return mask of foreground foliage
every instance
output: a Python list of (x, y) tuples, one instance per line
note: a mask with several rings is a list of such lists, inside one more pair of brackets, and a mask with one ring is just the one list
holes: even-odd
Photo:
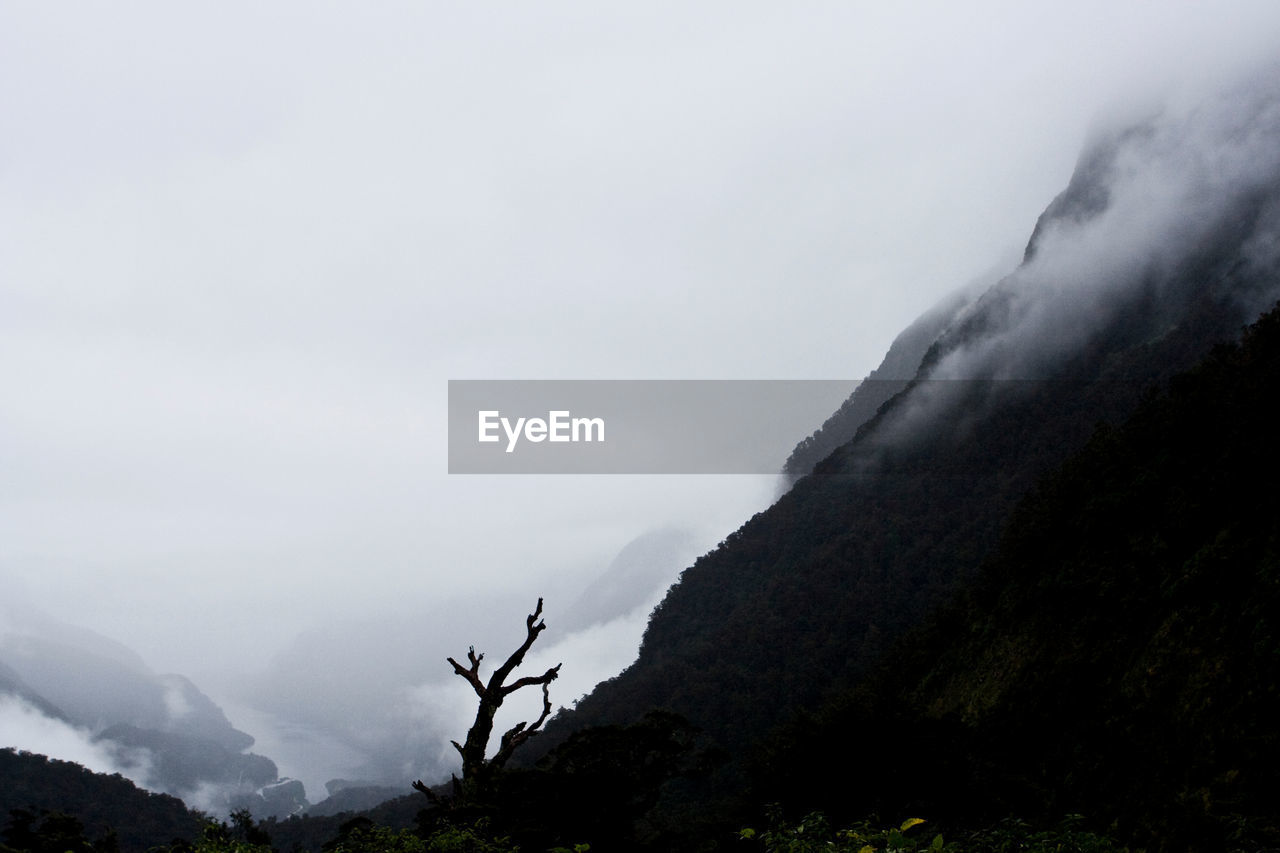
[(823, 814), (814, 811), (793, 825), (782, 821), (774, 811), (772, 828), (758, 832), (750, 827), (740, 830), (739, 837), (744, 841), (755, 841), (765, 853), (886, 853), (893, 850), (905, 853), (1048, 853), (1121, 853), (1128, 850), (1108, 838), (1081, 828), (1082, 817), (1075, 815), (1069, 816), (1054, 828), (1037, 830), (1020, 820), (1005, 820), (990, 828), (962, 835), (961, 841), (946, 841), (943, 834), (928, 832), (924, 818), (909, 818), (896, 827), (878, 828), (869, 819), (857, 822), (844, 829), (833, 830)]

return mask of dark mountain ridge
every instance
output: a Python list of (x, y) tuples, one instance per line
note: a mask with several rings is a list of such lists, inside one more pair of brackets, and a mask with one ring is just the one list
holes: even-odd
[(6, 748), (0, 750), (0, 829), (7, 835), (14, 827), (14, 810), (25, 810), (36, 816), (44, 811), (68, 815), (80, 822), (89, 838), (100, 838), (114, 832), (121, 853), (138, 853), (180, 839), (193, 839), (200, 826), (200, 818), (175, 797), (145, 791), (118, 775), (96, 774), (77, 764)]
[[(1011, 813), (1046, 819), (1077, 810), (1151, 850), (1280, 849), (1280, 814), (1273, 796), (1280, 786), (1280, 508), (1274, 485), (1279, 474), (1280, 311), (1279, 306), (1248, 330), (1240, 346), (1219, 346), (1192, 371), (1174, 378), (1167, 393), (1148, 395), (1123, 426), (1099, 428), (1084, 448), (1039, 484), (1011, 515), (1001, 542), (970, 585), (899, 644), (858, 687), (781, 729), (756, 758), (757, 798), (791, 801), (841, 814), (910, 808), (954, 821), (988, 821)], [(811, 758), (820, 749), (824, 763), (875, 768), (875, 775), (849, 774), (814, 785)]]
[(925, 313), (895, 338), (881, 364), (862, 381), (846, 401), (812, 434), (795, 447), (784, 464), (783, 472), (789, 485), (813, 471), (816, 465), (853, 437), (861, 425), (871, 419), (881, 406), (906, 388), (919, 369), (924, 356), (937, 338), (976, 297), (967, 287), (948, 297)]

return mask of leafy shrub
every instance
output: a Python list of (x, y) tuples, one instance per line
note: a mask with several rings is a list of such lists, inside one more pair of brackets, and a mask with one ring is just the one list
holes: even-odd
[(833, 831), (824, 815), (817, 812), (810, 813), (794, 826), (782, 824), (775, 810), (771, 815), (772, 828), (758, 833), (752, 827), (741, 830), (738, 836), (744, 840), (758, 840), (766, 853), (879, 853), (883, 851), (940, 851), (958, 849), (951, 845), (947, 845), (940, 834), (929, 838), (927, 834), (920, 832), (908, 834), (911, 830), (926, 822), (918, 817), (904, 820), (897, 828), (874, 829), (869, 821), (862, 821), (849, 828)]
[(857, 822), (848, 828), (834, 831), (822, 813), (812, 812), (795, 825), (783, 823), (775, 810), (770, 813), (772, 828), (759, 832), (751, 828), (742, 829), (738, 836), (743, 840), (758, 842), (766, 853), (913, 853), (1044, 853), (1124, 853), (1128, 849), (1103, 836), (1083, 829), (1081, 815), (1069, 815), (1055, 829), (1037, 830), (1017, 819), (1007, 819), (990, 828), (974, 832), (960, 841), (945, 841), (943, 835), (911, 830), (927, 822), (919, 818), (909, 818), (896, 827), (878, 829), (868, 820)]

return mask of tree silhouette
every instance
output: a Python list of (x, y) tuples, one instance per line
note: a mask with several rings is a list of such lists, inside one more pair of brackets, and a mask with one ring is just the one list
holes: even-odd
[[(475, 720), (468, 732), (465, 743), (451, 742), (463, 758), (463, 773), (461, 781), (454, 775), (454, 794), (464, 800), (474, 800), (487, 789), (494, 774), (503, 767), (517, 748), (538, 732), (551, 713), (552, 707), (549, 697), (549, 684), (559, 675), (560, 663), (538, 676), (525, 676), (507, 685), (506, 680), (522, 662), (526, 653), (546, 626), (540, 618), (544, 600), (539, 597), (535, 611), (526, 618), (527, 635), (524, 641), (490, 677), (486, 683), (478, 673), (485, 654), (475, 652), (474, 646), (469, 647), (467, 658), (470, 666), (464, 666), (452, 657), (447, 658), (455, 673), (465, 679), (475, 691), (479, 699)], [(485, 753), (492, 733), (494, 718), (507, 696), (521, 688), (542, 685), (543, 708), (540, 716), (533, 722), (522, 721), (501, 735), (498, 752), (486, 762)], [(435, 801), (437, 796), (419, 779), (412, 786)]]

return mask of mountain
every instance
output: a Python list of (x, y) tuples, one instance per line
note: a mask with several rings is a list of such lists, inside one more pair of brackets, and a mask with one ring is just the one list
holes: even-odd
[(925, 356), (936, 339), (976, 297), (971, 288), (964, 288), (948, 297), (928, 311), (895, 338), (880, 365), (865, 378), (837, 410), (812, 434), (795, 447), (784, 464), (783, 472), (791, 486), (799, 478), (812, 473), (815, 466), (838, 448), (854, 438), (859, 428), (873, 417), (883, 405), (906, 388), (917, 373)]
[[(788, 799), (830, 811), (912, 808), (954, 820), (994, 819), (1011, 813), (1048, 818), (1079, 810), (1150, 849), (1279, 849), (1280, 816), (1273, 797), (1280, 783), (1280, 540), (1279, 451), (1280, 306), (1249, 329), (1240, 345), (1216, 347), (1195, 369), (1174, 379), (1166, 392), (1148, 396), (1124, 424), (1098, 429), (1084, 448), (1036, 486), (1011, 515), (998, 546), (966, 589), (902, 641), (860, 686), (776, 734), (755, 767), (761, 800)], [(813, 785), (813, 755), (828, 763), (875, 769)]]
[(277, 782), (277, 766), (265, 757), (246, 752), (255, 739), (232, 725), (221, 708), (184, 675), (154, 673), (136, 653), (116, 641), (30, 609), (12, 605), (6, 608), (7, 631), (0, 639), (0, 695), (20, 704), (3, 706), (15, 730), (5, 734), (14, 741), (3, 745), (29, 749), (32, 744), (22, 741), (30, 727), (54, 724), (64, 742), (75, 742), (77, 752), (93, 755), (152, 789), (183, 797), (197, 805), (223, 813), (240, 805), (257, 805), (261, 814), (289, 814), (305, 803), (304, 799), (266, 811), (259, 789)]
[(236, 751), (251, 747), (254, 738), (234, 728), (217, 705), (186, 678), (179, 675), (155, 675), (139, 661), (126, 663), (113, 656), (102, 654), (96, 649), (28, 635), (10, 638), (3, 649), (4, 659), (29, 688), (60, 709), (75, 723), (94, 729), (122, 721), (145, 728), (199, 737)]
[(557, 621), (562, 633), (570, 633), (608, 622), (627, 615), (636, 608), (650, 602), (676, 579), (687, 558), (694, 550), (694, 535), (688, 531), (674, 528), (663, 528), (645, 532), (628, 543), (597, 578), (590, 583)]
[(92, 773), (80, 765), (6, 748), (0, 750), (0, 818), (7, 845), (17, 849), (26, 849), (21, 840), (15, 837), (17, 810), (22, 810), (34, 817), (45, 811), (70, 816), (81, 825), (86, 836), (92, 839), (102, 838), (114, 831), (121, 853), (137, 853), (170, 843), (175, 839), (192, 839), (200, 827), (199, 817), (175, 797), (144, 791), (122, 777)]
[[(778, 730), (868, 682), (895, 644), (965, 589), (994, 556), (1013, 511), (1038, 482), (1087, 445), (1099, 422), (1121, 423), (1137, 409), (1146, 391), (1197, 365), (1220, 342), (1230, 342), (1280, 295), (1280, 87), (1271, 73), (1184, 113), (1165, 112), (1129, 126), (1100, 129), (1089, 143), (1068, 186), (1037, 221), (1020, 266), (975, 299), (944, 304), (900, 342), (908, 363), (932, 334), (912, 377), (882, 403), (871, 401), (832, 432), (853, 436), (824, 457), (781, 498), (688, 568), (652, 616), (637, 663), (556, 719), (539, 747), (544, 752), (585, 726), (634, 722), (651, 707), (680, 713), (734, 755), (750, 754)], [(821, 754), (800, 752), (797, 766), (812, 771)], [(721, 776), (730, 781), (744, 766), (736, 761)], [(797, 460), (795, 474), (811, 468)]]
[(17, 671), (0, 661), (0, 696), (9, 696), (20, 700), (48, 718), (70, 723), (69, 718), (58, 708), (36, 692), (25, 683)]
[(361, 783), (335, 779), (330, 781), (326, 787), (329, 796), (307, 809), (306, 813), (308, 817), (325, 817), (368, 810), (393, 799), (406, 796), (406, 786), (391, 787), (387, 786), (372, 786)]

